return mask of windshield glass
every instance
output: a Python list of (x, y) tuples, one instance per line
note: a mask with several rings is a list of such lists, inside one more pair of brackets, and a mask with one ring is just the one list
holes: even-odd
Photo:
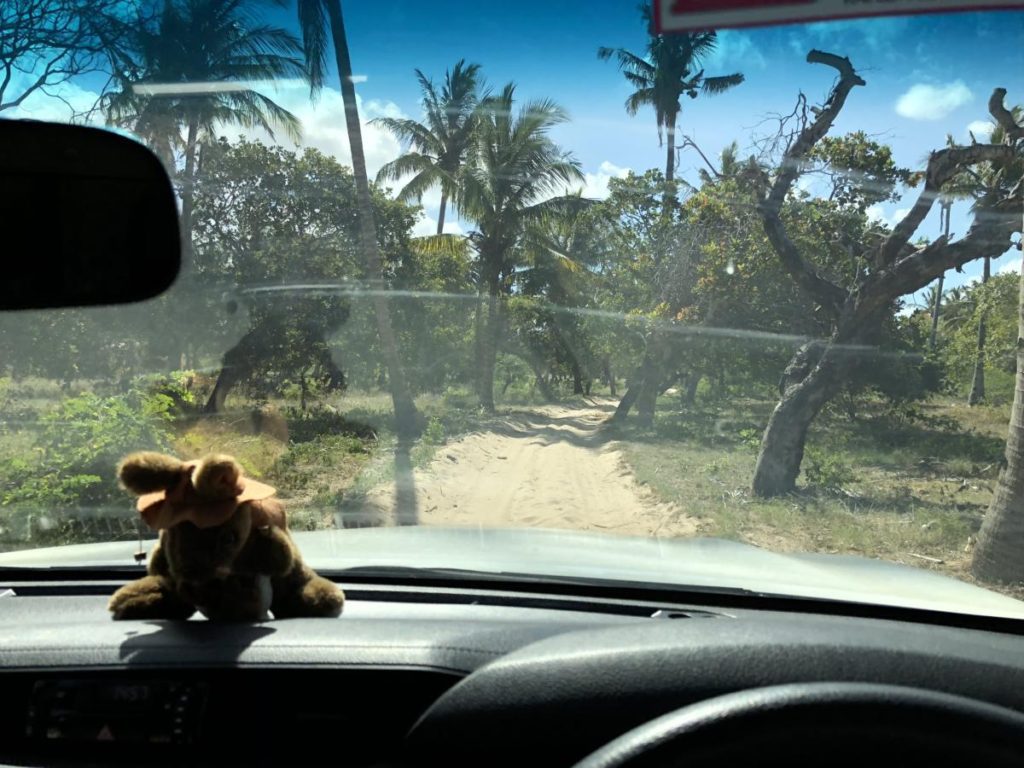
[(148, 448), (191, 460), (216, 451), (237, 457), (247, 474), (275, 487), (301, 546), (316, 566), (410, 565), (710, 586), (887, 602), (984, 612), (1024, 614), (1009, 598), (1023, 579), (1024, 410), (1011, 419), (1017, 357), (1024, 103), (1024, 11), (909, 16), (653, 35), (649, 11), (628, 0), (588, 9), (561, 3), (344, 3), (242, 0), (6, 0), (0, 7), (0, 118), (88, 123), (136, 136), (163, 160), (178, 193), (185, 267), (168, 293), (139, 305), (0, 314), (0, 553), (0, 565), (129, 564), (155, 540), (114, 475), (124, 454)]

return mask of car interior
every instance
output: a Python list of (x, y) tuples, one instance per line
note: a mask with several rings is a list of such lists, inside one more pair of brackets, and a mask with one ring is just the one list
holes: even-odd
[(510, 582), (497, 584), (342, 577), (348, 598), (342, 620), (296, 619), (249, 626), (210, 622), (110, 622), (104, 604), (123, 577), (54, 573), (51, 579), (21, 582), (8, 570), (2, 581), (3, 764), (14, 765), (186, 764), (405, 765), (711, 765), (711, 760), (763, 764), (801, 760), (848, 764), (870, 759), (885, 765), (964, 764), (1012, 765), (1020, 762), (1024, 680), (1020, 621), (754, 596), (665, 594)]

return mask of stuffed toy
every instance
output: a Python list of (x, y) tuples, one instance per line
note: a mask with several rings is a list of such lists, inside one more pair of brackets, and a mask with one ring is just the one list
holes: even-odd
[(148, 562), (147, 575), (116, 590), (108, 605), (115, 619), (188, 619), (196, 610), (213, 620), (265, 621), (269, 609), (277, 619), (293, 617), (337, 617), (341, 612), (345, 596), (338, 586), (317, 574), (304, 563), (288, 531), (284, 510), (272, 487), (245, 477), (238, 462), (229, 456), (214, 455), (189, 463), (159, 453), (143, 452), (127, 455), (117, 469), (121, 486), (140, 496), (137, 507), (145, 524), (161, 533)]

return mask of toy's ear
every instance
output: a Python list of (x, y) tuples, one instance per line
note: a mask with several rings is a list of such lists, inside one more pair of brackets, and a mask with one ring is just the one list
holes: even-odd
[(117, 469), (118, 478), (122, 486), (128, 490), (140, 495), (172, 488), (180, 481), (182, 474), (187, 468), (185, 463), (174, 457), (155, 452), (138, 452), (129, 455), (122, 460)]
[(197, 494), (205, 499), (218, 500), (224, 500), (241, 496), (243, 489), (242, 480), (243, 468), (233, 457), (222, 454), (214, 454), (199, 461), (192, 473), (192, 484)]

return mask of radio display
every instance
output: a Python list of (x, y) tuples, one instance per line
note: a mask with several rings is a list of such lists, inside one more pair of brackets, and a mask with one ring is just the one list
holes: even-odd
[(197, 738), (201, 714), (206, 700), (207, 688), (205, 684), (163, 680), (121, 682), (117, 681), (80, 679), (39, 681), (34, 685), (25, 734), (32, 739), (66, 741), (189, 744)]

